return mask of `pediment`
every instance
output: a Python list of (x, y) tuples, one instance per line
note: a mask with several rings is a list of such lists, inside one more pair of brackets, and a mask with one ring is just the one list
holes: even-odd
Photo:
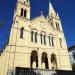
[(51, 31), (55, 30), (53, 28), (48, 21), (48, 19), (43, 16), (38, 16), (40, 17), (37, 17), (32, 20), (31, 19), (30, 25), (32, 28), (36, 28), (38, 31), (38, 28), (42, 30), (53, 30)]

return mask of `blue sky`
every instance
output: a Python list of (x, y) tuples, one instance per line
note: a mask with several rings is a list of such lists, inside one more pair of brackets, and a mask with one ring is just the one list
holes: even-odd
[[(75, 45), (75, 0), (51, 0), (52, 6), (53, 4), (55, 11), (56, 9), (56, 13), (57, 11), (59, 15), (62, 23), (62, 25), (64, 32), (67, 42), (68, 47), (73, 46), (71, 45)], [(3, 25), (0, 25), (0, 49), (2, 49), (2, 48), (6, 43), (9, 37), (11, 25), (12, 25), (14, 12), (15, 5), (17, 0), (0, 0), (0, 20), (4, 21), (3, 22)], [(40, 15), (40, 11), (43, 11), (44, 16), (48, 15), (48, 11), (49, 1), (47, 0), (30, 0), (31, 2), (31, 18), (33, 18)]]

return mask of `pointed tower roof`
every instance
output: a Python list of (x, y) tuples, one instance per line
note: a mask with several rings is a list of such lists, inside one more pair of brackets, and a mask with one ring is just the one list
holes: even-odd
[(50, 1), (50, 0), (49, 1), (49, 16), (55, 16), (56, 14), (54, 9)]
[(40, 14), (41, 12), (40, 16), (43, 16), (43, 12), (41, 10)]

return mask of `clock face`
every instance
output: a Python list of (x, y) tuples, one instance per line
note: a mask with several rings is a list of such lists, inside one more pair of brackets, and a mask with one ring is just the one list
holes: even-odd
[(42, 21), (41, 26), (44, 27), (44, 23)]
[(45, 28), (45, 25), (42, 21), (40, 24), (41, 28)]

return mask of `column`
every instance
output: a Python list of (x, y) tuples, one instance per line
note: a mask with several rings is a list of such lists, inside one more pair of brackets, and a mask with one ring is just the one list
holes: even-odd
[(51, 63), (51, 57), (52, 56), (48, 55), (48, 62), (49, 68), (50, 70), (52, 66)]
[(31, 68), (31, 54), (28, 53), (27, 56), (27, 67)]
[(38, 55), (38, 68), (41, 69), (41, 55)]

